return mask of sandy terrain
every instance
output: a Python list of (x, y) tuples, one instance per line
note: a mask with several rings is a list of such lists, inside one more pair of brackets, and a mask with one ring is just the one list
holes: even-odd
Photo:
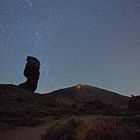
[(45, 118), (46, 122), (44, 124), (34, 127), (19, 127), (15, 129), (9, 130), (7, 130), (2, 133), (0, 133), (0, 140), (40, 140), (42, 134), (45, 134), (46, 129), (52, 126), (53, 124), (58, 123), (63, 123), (71, 118), (72, 117), (65, 117), (57, 118), (56, 120), (56, 118), (52, 116), (50, 117)]
[(87, 121), (102, 117), (102, 115), (87, 115), (83, 116), (66, 116), (60, 117), (50, 116), (43, 119), (45, 122), (44, 124), (36, 126), (37, 127), (20, 127), (10, 130), (8, 130), (2, 133), (0, 133), (0, 140), (40, 140), (41, 136), (41, 135), (45, 134), (45, 133), (47, 129), (48, 128), (57, 123), (62, 124), (71, 119), (74, 118), (76, 119), (77, 118), (81, 120)]

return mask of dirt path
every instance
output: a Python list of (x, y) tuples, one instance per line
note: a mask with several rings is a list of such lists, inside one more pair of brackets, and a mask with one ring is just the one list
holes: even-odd
[(51, 116), (44, 118), (45, 122), (44, 124), (34, 127), (19, 127), (15, 129), (11, 130), (8, 130), (3, 133), (0, 133), (0, 140), (40, 140), (41, 136), (41, 135), (45, 134), (46, 130), (53, 125), (57, 123), (63, 124), (64, 123), (69, 120), (73, 118), (77, 119), (78, 117), (78, 119), (86, 121), (94, 119), (101, 117), (100, 115), (87, 115), (83, 116), (66, 116), (55, 118), (57, 117)]
[(56, 118), (52, 116), (50, 117), (45, 118), (46, 122), (44, 124), (34, 127), (20, 127), (12, 130), (8, 130), (4, 132), (1, 134), (0, 135), (0, 140), (40, 140), (42, 134), (45, 134), (47, 128), (51, 127), (53, 124), (58, 123), (63, 123), (71, 118), (72, 117), (65, 117), (57, 118), (56, 120)]

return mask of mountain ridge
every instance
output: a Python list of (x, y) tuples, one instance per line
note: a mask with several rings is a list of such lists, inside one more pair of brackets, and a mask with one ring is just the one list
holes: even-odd
[(128, 101), (130, 97), (119, 94), (115, 92), (114, 92), (104, 89), (97, 87), (92, 86), (84, 84), (79, 84), (75, 85), (71, 87), (60, 89), (53, 91), (49, 93), (47, 93), (48, 96), (59, 97), (63, 97), (79, 101), (92, 102), (95, 100), (100, 100), (105, 103), (112, 104), (114, 104), (116, 106), (126, 106)]

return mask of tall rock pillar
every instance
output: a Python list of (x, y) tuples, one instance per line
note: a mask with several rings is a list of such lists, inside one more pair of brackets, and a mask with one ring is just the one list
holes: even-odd
[(26, 82), (20, 84), (19, 86), (28, 90), (32, 92), (36, 92), (35, 91), (37, 88), (37, 86), (39, 78), (40, 73), (39, 71), (40, 67), (40, 63), (38, 59), (34, 57), (30, 56), (28, 56), (26, 60), (27, 61), (24, 71), (24, 75), (27, 79)]

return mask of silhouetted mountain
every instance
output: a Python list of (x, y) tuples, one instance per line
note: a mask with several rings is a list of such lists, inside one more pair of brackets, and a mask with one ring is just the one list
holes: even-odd
[[(68, 114), (70, 115), (88, 113), (88, 114), (97, 113), (102, 113), (111, 112), (111, 113), (115, 111), (115, 107), (126, 107), (129, 97), (124, 96), (102, 89), (86, 85), (79, 84), (79, 85), (72, 87), (55, 91), (48, 94), (39, 94), (31, 92), (19, 86), (13, 85), (0, 84), (0, 124), (3, 123), (9, 124), (13, 126), (18, 126), (23, 125), (30, 126), (35, 125), (41, 123), (41, 118), (42, 118), (49, 115), (57, 115)], [(110, 105), (112, 104), (116, 106), (114, 106)]]
[(12, 126), (16, 127), (19, 126), (34, 126), (41, 123), (42, 122), (41, 119), (46, 116), (52, 115), (69, 114), (73, 114), (78, 113), (78, 110), (75, 109), (70, 106), (66, 105), (56, 102), (56, 101), (53, 97), (49, 97), (43, 94), (39, 94), (31, 92), (25, 89), (20, 87), (21, 86), (6, 84), (0, 84), (0, 132), (2, 127), (3, 130), (5, 126), (5, 124), (11, 127)]
[[(104, 132), (101, 134), (108, 134), (107, 140), (114, 133), (114, 137), (118, 136), (118, 130), (120, 130), (120, 134), (122, 137), (122, 131), (125, 129), (130, 131), (124, 133), (124, 137), (128, 135), (127, 133), (131, 134), (137, 138), (140, 131), (139, 128), (140, 121), (139, 116), (139, 112), (133, 112), (126, 109), (116, 109), (112, 104), (119, 107), (124, 106), (126, 107), (127, 102), (130, 97), (119, 95), (119, 94), (102, 89), (86, 85), (79, 84), (79, 85), (72, 87), (55, 91), (48, 94), (40, 94), (34, 93), (24, 89), (19, 86), (13, 85), (0, 84), (0, 136), (5, 137), (6, 140), (8, 134), (10, 130), (8, 129), (14, 130), (15, 137), (18, 137), (19, 140), (22, 135), (18, 135), (17, 131), (16, 131), (19, 127), (26, 126), (25, 128), (32, 127), (32, 128), (36, 126), (39, 131), (35, 131), (35, 133), (42, 131), (45, 127), (46, 131), (46, 134), (40, 135), (41, 139), (44, 140), (49, 139), (47, 140), (55, 139), (55, 136), (59, 136), (63, 134), (65, 138), (73, 137), (73, 133), (75, 137), (75, 129), (76, 130), (81, 130), (76, 132), (80, 132), (83, 130), (82, 136), (84, 136), (86, 128), (91, 132), (95, 132), (100, 136), (100, 132)], [(81, 120), (79, 124), (79, 120), (81, 119), (85, 122), (90, 119), (90, 125), (93, 121), (93, 127), (91, 128), (89, 124), (85, 125), (81, 125)], [(89, 133), (88, 137), (92, 139), (94, 137)], [(108, 119), (109, 123), (105, 124), (105, 119)], [(76, 119), (73, 121), (67, 121), (73, 118)], [(102, 128), (96, 132), (97, 128)], [(95, 121), (100, 119), (101, 123), (97, 121)], [(36, 125), (41, 125), (42, 127), (38, 126)], [(3, 130), (5, 132), (3, 135)], [(103, 128), (99, 126), (103, 126)], [(82, 139), (81, 138), (76, 140)]]
[(104, 103), (108, 104), (112, 104), (117, 107), (126, 107), (129, 99), (129, 97), (120, 95), (121, 94), (116, 93), (103, 89), (87, 85), (79, 84), (78, 85), (68, 88), (57, 90), (52, 92), (48, 94), (49, 96), (58, 97), (66, 98), (72, 100), (74, 100), (80, 102), (93, 102), (95, 100), (99, 100)]

